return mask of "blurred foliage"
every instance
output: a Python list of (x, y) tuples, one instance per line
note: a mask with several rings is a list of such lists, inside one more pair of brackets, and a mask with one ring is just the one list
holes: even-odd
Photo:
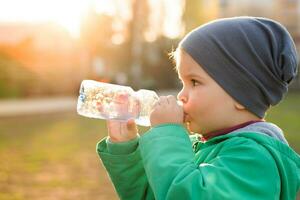
[(22, 64), (18, 62), (14, 59), (2, 52), (2, 54), (0, 51), (0, 72), (1, 70), (0, 77), (0, 98), (5, 97), (14, 98), (19, 97), (26, 96), (29, 89), (30, 90), (31, 85), (34, 80), (34, 78), (33, 74), (28, 71)]
[(275, 106), (268, 111), (266, 118), (267, 120), (273, 122), (281, 128), (284, 132), (287, 138), (290, 145), (300, 154), (300, 103), (299, 105), (300, 99), (300, 94), (296, 92), (290, 92), (287, 96), (280, 104)]

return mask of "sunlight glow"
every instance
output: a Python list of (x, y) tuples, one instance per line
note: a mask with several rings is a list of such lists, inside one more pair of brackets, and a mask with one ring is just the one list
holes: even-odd
[(151, 11), (149, 15), (149, 19), (150, 27), (145, 34), (145, 36), (146, 40), (150, 42), (156, 40), (158, 35), (164, 35), (170, 38), (176, 38), (182, 35), (184, 30), (183, 31), (183, 27), (181, 23), (181, 19), (183, 12), (184, 5), (184, 1), (182, 0), (149, 0), (149, 6)]
[(175, 38), (183, 34), (183, 27), (181, 23), (181, 19), (183, 11), (182, 9), (184, 8), (184, 1), (182, 0), (164, 0), (165, 6), (167, 9), (168, 5), (172, 5), (172, 9), (169, 9), (168, 12), (166, 10), (165, 22), (163, 31), (166, 36), (171, 38)]
[(113, 0), (97, 0), (99, 1), (94, 1), (95, 6), (95, 10), (96, 12), (106, 14), (111, 16), (115, 14), (116, 12), (116, 8), (114, 4)]
[(8, 1), (6, 0), (0, 0), (0, 21), (5, 22), (54, 22), (59, 24), (65, 28), (74, 37), (78, 37), (80, 33), (80, 26), (82, 18), (86, 13), (92, 4), (93, 2), (97, 8), (97, 12), (112, 12), (113, 6), (108, 0), (97, 1), (87, 0), (28, 0), (24, 1), (12, 0)]
[[(80, 36), (80, 30), (82, 21), (85, 15), (92, 9), (98, 13), (114, 16), (116, 21), (120, 21), (125, 22), (131, 20), (132, 16), (131, 9), (131, 5), (130, 1), (120, 0), (28, 0), (24, 1), (16, 0), (0, 0), (0, 22), (31, 22), (35, 23), (46, 22), (53, 22), (62, 26), (69, 32), (72, 37), (77, 38)], [(171, 38), (178, 37), (182, 32), (182, 27), (180, 24), (183, 5), (183, 0), (148, 0), (151, 11), (149, 17), (150, 27), (145, 36), (148, 41), (152, 41), (156, 39), (157, 35), (163, 34)], [(113, 36), (114, 43), (120, 43), (123, 39), (118, 34)], [(123, 28), (114, 29), (120, 32), (124, 29)]]

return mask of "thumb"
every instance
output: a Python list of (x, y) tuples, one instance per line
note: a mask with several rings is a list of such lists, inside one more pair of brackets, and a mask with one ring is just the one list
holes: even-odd
[(135, 137), (137, 135), (138, 131), (137, 125), (136, 124), (134, 120), (135, 119), (130, 119), (127, 121), (127, 125), (128, 135)]

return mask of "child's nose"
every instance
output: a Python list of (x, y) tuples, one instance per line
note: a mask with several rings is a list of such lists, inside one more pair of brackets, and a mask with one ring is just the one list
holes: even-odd
[(184, 103), (188, 102), (187, 101), (187, 96), (185, 95), (183, 90), (182, 90), (177, 94), (177, 98), (178, 100), (183, 102)]

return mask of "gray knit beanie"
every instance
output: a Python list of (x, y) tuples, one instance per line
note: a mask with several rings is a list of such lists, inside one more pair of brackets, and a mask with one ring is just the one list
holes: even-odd
[(193, 30), (180, 42), (179, 47), (188, 53), (217, 83), (233, 98), (251, 112), (261, 118), (263, 118), (267, 109), (272, 105), (279, 103), (288, 89), (288, 85), (297, 74), (298, 58), (295, 45), (289, 33), (282, 25), (275, 21), (266, 18), (252, 17), (235, 17), (229, 18), (219, 19), (203, 25)]

